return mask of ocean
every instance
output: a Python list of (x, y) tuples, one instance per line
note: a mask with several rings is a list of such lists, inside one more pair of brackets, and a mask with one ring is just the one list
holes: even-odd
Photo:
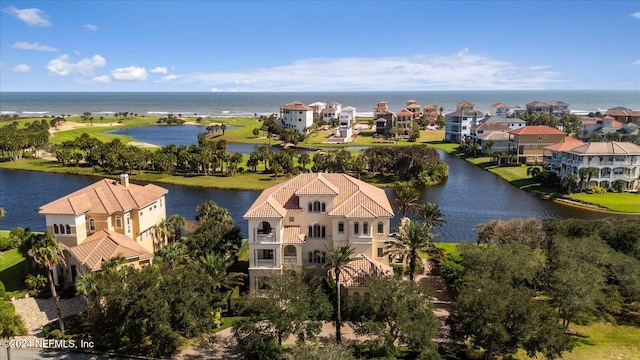
[(445, 113), (455, 111), (455, 104), (461, 101), (468, 101), (475, 104), (476, 109), (485, 112), (490, 112), (490, 105), (499, 102), (505, 103), (511, 106), (522, 105), (534, 101), (545, 101), (559, 100), (570, 104), (570, 110), (575, 113), (602, 112), (609, 108), (621, 106), (640, 111), (640, 90), (523, 90), (521, 91), (406, 91), (384, 92), (262, 92), (258, 93), (242, 92), (0, 92), (0, 114), (26, 116), (78, 115), (89, 111), (95, 116), (112, 114), (116, 112), (126, 112), (150, 116), (159, 116), (171, 113), (186, 116), (219, 117), (238, 117), (277, 113), (283, 104), (297, 100), (307, 104), (315, 102), (338, 102), (345, 106), (354, 106), (359, 116), (371, 116), (374, 105), (381, 100), (387, 101), (391, 111), (397, 112), (404, 108), (408, 99), (416, 99), (420, 105), (435, 103), (444, 108)]

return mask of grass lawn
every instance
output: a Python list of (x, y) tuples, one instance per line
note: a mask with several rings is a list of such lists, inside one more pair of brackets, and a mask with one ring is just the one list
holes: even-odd
[(2, 257), (0, 259), (0, 279), (4, 284), (7, 291), (14, 291), (24, 288), (24, 280), (27, 274), (25, 259), (18, 251), (16, 248), (2, 253)]
[[(571, 325), (571, 328), (578, 333), (575, 337), (577, 344), (571, 353), (564, 353), (562, 359), (567, 360), (590, 360), (613, 359), (640, 359), (640, 327), (636, 327), (624, 325), (613, 325), (609, 323), (604, 323), (598, 322), (587, 326)], [(521, 350), (516, 358), (521, 360), (530, 358), (525, 355)]]
[(629, 213), (640, 213), (640, 193), (609, 193), (599, 194), (577, 193), (566, 196), (569, 197), (568, 198), (582, 202), (598, 204), (614, 211)]
[(458, 243), (451, 243), (437, 242), (433, 244), (437, 247), (437, 248), (442, 249), (445, 256), (450, 255), (454, 257), (459, 257), (459, 251), (457, 248)]

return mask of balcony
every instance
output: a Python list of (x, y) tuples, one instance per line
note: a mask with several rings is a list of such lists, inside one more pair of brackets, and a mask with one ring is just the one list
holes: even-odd
[(252, 262), (253, 268), (278, 268), (274, 259), (253, 259)]
[(267, 234), (263, 234), (257, 233), (255, 237), (257, 243), (258, 242), (270, 242), (274, 243), (277, 242), (275, 235), (272, 233)]
[(300, 265), (302, 264), (298, 264), (296, 256), (284, 256), (283, 259), (283, 264), (293, 266)]

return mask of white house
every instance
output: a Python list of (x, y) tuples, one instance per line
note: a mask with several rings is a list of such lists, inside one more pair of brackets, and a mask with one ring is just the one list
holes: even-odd
[(338, 119), (340, 112), (341, 114), (341, 109), (342, 105), (340, 103), (334, 102), (330, 102), (324, 109), (322, 115), (324, 121), (329, 122), (330, 122), (335, 119)]
[(283, 105), (280, 110), (280, 118), (284, 127), (293, 129), (300, 134), (307, 134), (313, 123), (313, 109), (299, 101), (296, 101)]
[(335, 136), (344, 139), (345, 143), (352, 135), (352, 127), (355, 121), (356, 108), (349, 106), (347, 106), (340, 112), (339, 117), (339, 124), (337, 128), (336, 127), (336, 132)]
[(519, 118), (508, 118), (500, 116), (494, 115), (480, 121), (483, 124), (500, 124), (507, 125), (512, 130), (516, 130), (522, 128), (526, 126), (526, 121)]
[(324, 272), (323, 266), (326, 262), (326, 249), (348, 244), (357, 249), (355, 253), (362, 261), (363, 269), (355, 269), (357, 273), (364, 274), (372, 271), (390, 273), (389, 260), (384, 250), (385, 244), (389, 239), (390, 221), (394, 213), (384, 190), (344, 174), (336, 173), (304, 173), (265, 190), (261, 194), (243, 216), (248, 220), (249, 266), (250, 287), (252, 291), (260, 290), (264, 283), (264, 279), (287, 268), (298, 271), (304, 269), (313, 271)]
[(511, 110), (510, 106), (506, 104), (502, 103), (495, 103), (490, 106), (491, 115), (506, 118), (509, 114)]
[[(483, 118), (484, 114), (482, 112), (474, 110), (465, 110), (461, 109), (446, 115), (445, 141), (454, 142), (460, 142), (466, 137), (470, 136), (471, 127), (478, 125)], [(462, 105), (466, 107), (466, 104)]]

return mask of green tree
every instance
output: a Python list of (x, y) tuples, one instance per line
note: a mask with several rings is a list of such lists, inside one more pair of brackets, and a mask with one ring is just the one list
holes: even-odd
[(64, 334), (64, 325), (60, 307), (59, 299), (53, 279), (53, 271), (56, 265), (64, 265), (65, 263), (63, 250), (61, 244), (50, 234), (46, 234), (42, 236), (39, 236), (28, 252), (35, 262), (45, 268), (47, 272), (47, 275), (52, 295), (58, 316), (61, 334)]
[[(25, 328), (21, 316), (14, 314), (12, 311), (4, 310), (0, 312), (0, 336), (4, 339), (10, 339), (16, 336), (22, 335), (26, 335), (27, 332)], [(10, 360), (11, 358), (11, 346), (5, 346), (7, 354), (7, 359)]]
[(300, 153), (299, 156), (298, 161), (306, 173), (307, 169), (306, 167), (311, 161), (310, 155), (307, 153)]
[(433, 234), (430, 226), (423, 222), (409, 220), (404, 222), (401, 226), (397, 237), (389, 240), (385, 248), (387, 253), (394, 255), (400, 255), (404, 258), (404, 263), (409, 265), (409, 279), (413, 281), (417, 263), (420, 260), (419, 255), (419, 251), (426, 251), (432, 247), (432, 242)]
[(336, 333), (336, 343), (341, 344), (341, 327), (342, 323), (341, 310), (341, 293), (340, 276), (343, 270), (352, 268), (349, 264), (356, 259), (353, 256), (355, 249), (350, 244), (346, 245), (339, 245), (334, 248), (329, 248), (325, 243), (326, 256), (327, 254), (325, 268), (328, 268), (333, 274), (332, 278), (335, 283), (335, 297), (334, 310)]
[(259, 135), (260, 131), (258, 128), (254, 128), (252, 132), (252, 133), (256, 139)]
[(6, 215), (6, 213), (3, 207), (2, 209), (0, 206), (0, 219), (5, 217)]
[(434, 203), (426, 202), (428, 203), (421, 204), (416, 211), (416, 215), (428, 226), (433, 228), (442, 227), (447, 222), (438, 204)]
[(357, 312), (359, 316), (353, 321), (355, 333), (359, 335), (368, 335), (373, 337), (373, 341), (384, 348), (387, 356), (396, 356), (400, 354), (395, 344), (407, 347), (412, 353), (412, 358), (440, 358), (437, 354), (437, 347), (433, 340), (437, 335), (438, 326), (429, 297), (414, 283), (391, 277), (372, 277), (366, 282), (370, 296), (359, 302), (352, 304), (358, 307)]
[(595, 167), (587, 167), (583, 168), (579, 168), (579, 175), (581, 187), (582, 191), (586, 189), (590, 181), (593, 176), (599, 174), (599, 169)]
[(396, 198), (394, 201), (398, 208), (403, 218), (406, 217), (407, 211), (411, 211), (419, 207), (420, 195), (419, 191), (414, 187), (407, 185), (404, 185), (395, 187)]

